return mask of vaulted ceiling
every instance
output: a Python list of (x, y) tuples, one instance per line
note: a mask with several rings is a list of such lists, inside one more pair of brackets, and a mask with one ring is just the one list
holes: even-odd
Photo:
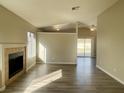
[[(71, 23), (77, 22), (77, 21), (87, 25), (96, 25), (97, 23), (97, 16), (103, 12), (103, 11), (111, 6), (119, 0), (0, 0), (0, 4), (16, 14), (17, 15), (21, 17), (33, 25), (37, 27), (41, 27), (54, 25), (58, 24)], [(80, 6), (80, 8), (74, 11), (72, 11), (72, 7), (76, 7), (74, 6)]]

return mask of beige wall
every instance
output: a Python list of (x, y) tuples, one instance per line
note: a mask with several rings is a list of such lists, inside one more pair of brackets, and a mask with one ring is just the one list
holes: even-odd
[(99, 66), (107, 72), (109, 73), (120, 80), (124, 82), (124, 0), (119, 0), (116, 4), (107, 10), (98, 17), (98, 23), (97, 44), (97, 65)]
[(37, 35), (38, 39), (38, 44), (37, 42), (38, 50), (38, 57), (39, 55), (40, 49), (39, 44), (42, 44), (46, 49), (46, 61), (47, 63), (51, 62), (49, 63), (66, 64), (75, 64), (76, 62), (76, 56), (77, 46), (76, 48), (77, 44), (77, 34), (73, 33), (74, 34), (64, 33), (55, 33), (49, 34), (51, 33), (45, 34), (44, 34), (40, 32), (39, 31)]
[[(25, 44), (26, 46), (27, 40), (27, 33), (28, 31), (35, 32), (36, 30), (36, 28), (30, 24), (28, 23), (24, 20), (14, 14), (6, 9), (4, 7), (0, 6), (0, 44), (5, 44), (5, 45), (9, 44), (13, 44), (19, 46), (19, 44)], [(0, 59), (0, 71), (1, 72), (3, 71), (1, 71), (2, 67), (2, 62)], [(1, 80), (2, 82), (1, 78), (1, 74), (0, 72), (0, 86), (1, 88)], [(31, 63), (30, 64), (31, 66)]]
[(0, 46), (0, 89), (2, 85), (2, 53), (1, 44)]
[(26, 43), (27, 39), (26, 38), (26, 32), (29, 31), (34, 31), (37, 29), (34, 27), (30, 24), (25, 21), (19, 17), (15, 15), (6, 9), (1, 6), (0, 7), (0, 43)]
[(79, 28), (78, 34), (78, 38), (81, 39), (91, 39), (92, 40), (91, 43), (91, 55), (92, 57), (96, 57), (96, 31), (91, 31), (90, 29), (86, 28)]
[(0, 69), (0, 87), (2, 87), (1, 83), (2, 85), (2, 77), (1, 76), (2, 74)]

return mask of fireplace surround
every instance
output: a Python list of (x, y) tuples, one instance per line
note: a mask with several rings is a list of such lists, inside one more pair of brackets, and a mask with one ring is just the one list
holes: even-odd
[(4, 53), (5, 67), (5, 84), (7, 85), (13, 81), (18, 77), (25, 72), (25, 65), (26, 67), (25, 61), (26, 63), (25, 57), (26, 59), (25, 55), (25, 51), (26, 51), (25, 47), (18, 47), (14, 48), (6, 48), (4, 49)]

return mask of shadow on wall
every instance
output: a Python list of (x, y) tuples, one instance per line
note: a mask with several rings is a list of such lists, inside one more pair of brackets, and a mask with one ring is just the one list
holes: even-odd
[(40, 60), (41, 61), (45, 63), (46, 63), (46, 47), (42, 44), (39, 42), (39, 52), (38, 56)]

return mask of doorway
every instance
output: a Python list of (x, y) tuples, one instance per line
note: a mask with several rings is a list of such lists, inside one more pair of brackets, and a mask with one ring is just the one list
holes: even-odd
[(91, 41), (93, 40), (89, 39), (78, 39), (77, 44), (77, 56), (80, 57), (91, 57)]

